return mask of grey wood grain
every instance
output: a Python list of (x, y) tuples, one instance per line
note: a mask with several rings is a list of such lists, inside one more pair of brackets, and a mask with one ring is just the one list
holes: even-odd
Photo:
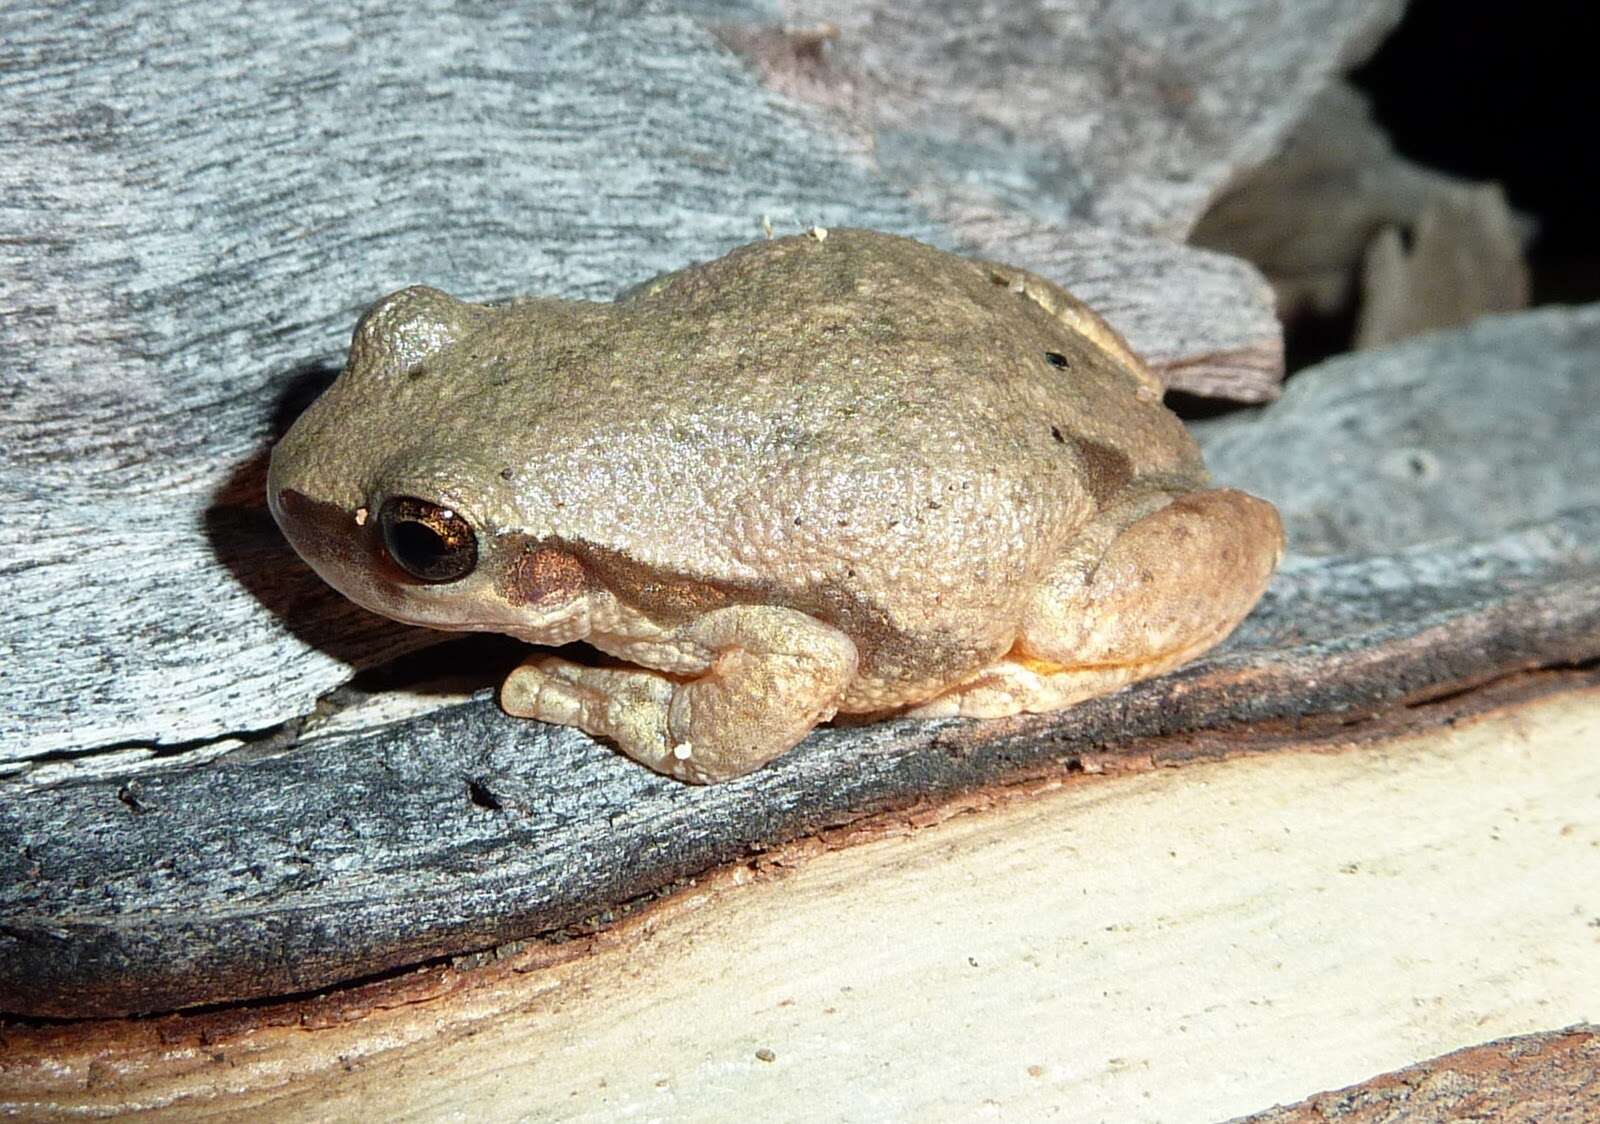
[(1412, 544), (1482, 536), (1600, 500), (1600, 304), (1571, 309), (1553, 308), (1486, 318), (1462, 330), (1441, 332), (1377, 350), (1337, 357), (1292, 379), (1281, 401), (1259, 414), (1225, 418), (1197, 427), (1209, 466), (1217, 477), (1273, 501), (1281, 510), (1293, 550), (1316, 554), (1393, 549)]
[(846, 107), (872, 128), (879, 164), (941, 214), (944, 199), (986, 192), (1008, 211), (1126, 231), (1183, 239), (1214, 196), (1241, 170), (1265, 160), (1330, 79), (1372, 49), (1400, 17), (1400, 0), (1305, 0), (1292, 4), (1221, 0), (1200, 4), (1161, 0), (1132, 3), (1044, 3), (1033, 0), (977, 9), (958, 0), (786, 0), (784, 11), (791, 25), (829, 23), (840, 31), (829, 50), (834, 81), (811, 86), (821, 104)]
[(248, 4), (177, 6), (146, 2), (11, 6), (0, 12), (0, 62), (7, 113), (0, 120), (0, 484), (0, 559), (9, 611), (0, 615), (0, 776), (27, 761), (139, 753), (258, 733), (305, 715), (357, 671), (437, 638), (367, 617), (323, 588), (283, 546), (259, 506), (262, 459), (282, 416), (338, 363), (359, 309), (389, 289), (424, 280), (472, 299), (534, 293), (597, 298), (760, 235), (763, 215), (784, 231), (815, 224), (873, 226), (1004, 257), (1012, 233), (1024, 263), (1083, 289), (1166, 371), (1220, 370), (1216, 385), (1269, 387), (1277, 375), (1277, 330), (1261, 278), (1240, 262), (1147, 237), (1017, 219), (990, 236), (930, 217), (829, 115), (769, 91), (706, 27), (775, 20), (766, 4), (550, 4), (516, 10), (494, 5), (288, 7), (268, 19)]

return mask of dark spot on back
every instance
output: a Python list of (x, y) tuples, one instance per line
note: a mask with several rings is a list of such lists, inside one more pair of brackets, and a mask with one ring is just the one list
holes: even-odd
[(1110, 446), (1086, 439), (1075, 439), (1074, 444), (1084, 463), (1086, 474), (1086, 485), (1097, 506), (1103, 507), (1123, 491), (1133, 476), (1132, 464), (1127, 455)]
[(1070, 363), (1068, 359), (1060, 353), (1052, 351), (1048, 351), (1044, 353), (1045, 359), (1054, 367), (1061, 369), (1070, 369)]
[(1051, 435), (1054, 441), (1058, 443), (1065, 443), (1065, 439), (1062, 434), (1058, 426), (1052, 425), (1050, 428)]

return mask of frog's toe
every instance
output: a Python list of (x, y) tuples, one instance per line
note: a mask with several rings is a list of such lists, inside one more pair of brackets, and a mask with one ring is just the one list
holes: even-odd
[(643, 669), (591, 667), (553, 656), (543, 655), (528, 659), (508, 676), (501, 689), (501, 706), (511, 715), (581, 728), (590, 735), (612, 739), (631, 756), (663, 771), (673, 772), (665, 717), (676, 686), (673, 681)]
[(572, 683), (545, 669), (549, 660), (530, 659), (512, 671), (502, 685), (500, 697), (502, 708), (511, 715), (564, 725), (578, 725), (583, 709), (580, 695)]

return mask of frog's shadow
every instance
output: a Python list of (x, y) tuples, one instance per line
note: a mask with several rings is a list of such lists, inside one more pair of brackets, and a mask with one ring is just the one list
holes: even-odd
[[(213, 554), (242, 589), (269, 611), (299, 641), (361, 672), (393, 663), (398, 657), (449, 642), (494, 646), (498, 638), (469, 638), (403, 625), (361, 608), (326, 585), (299, 557), (283, 537), (266, 506), (266, 480), (272, 445), (339, 374), (339, 366), (321, 359), (292, 368), (281, 381), (282, 389), (271, 409), (271, 441), (237, 464), (209, 499), (202, 516), (203, 530)], [(435, 661), (441, 670), (478, 662), (454, 652)], [(510, 666), (510, 654), (490, 660)], [(427, 678), (426, 668), (414, 668), (416, 678)]]

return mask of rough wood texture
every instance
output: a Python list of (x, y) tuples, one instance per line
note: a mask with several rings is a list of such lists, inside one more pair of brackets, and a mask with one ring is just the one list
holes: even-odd
[(1584, 1124), (1600, 1119), (1600, 1028), (1588, 1024), (1557, 1031), (1508, 1038), (1458, 1051), (1330, 1093), (1319, 1094), (1295, 1105), (1280, 1107), (1242, 1119), (1238, 1124), (1445, 1124), (1458, 1121), (1493, 1121), (1497, 1124)]
[(1600, 304), (1573, 309), (1554, 308), (1484, 319), (1468, 328), (1409, 340), (1388, 348), (1336, 358), (1297, 375), (1271, 410), (1216, 420), (1198, 429), (1208, 464), (1219, 478), (1273, 501), (1281, 510), (1294, 551), (1312, 554), (1390, 550), (1411, 544), (1487, 535), (1600, 499)]
[(158, 1120), (429, 1120), (610, 1122), (620, 1120), (1106, 1120), (1138, 1124), (1221, 1120), (1488, 1039), (1577, 1021), (1600, 1006), (1600, 953), (1591, 888), (1600, 884), (1600, 693), (1572, 690), (1463, 720), (1458, 698), (1433, 702), (1413, 735), (1362, 742), (1360, 725), (1335, 732), (1320, 748), (1126, 776), (1047, 781), (860, 823), (756, 855), (592, 936), (506, 949), (324, 996), (168, 1017), (0, 1028), (0, 1112), (125, 1113), (142, 1108)]
[[(707, 29), (771, 25), (779, 13), (762, 3), (697, 3), (672, 16), (646, 4), (544, 4), (528, 10), (439, 4), (284, 8), (268, 20), (243, 3), (190, 8), (145, 3), (9, 6), (0, 17), (0, 57), (12, 109), (0, 131), (0, 269), (6, 288), (0, 531), (8, 609), (0, 618), (0, 773), (26, 760), (124, 759), (262, 734), (301, 718), (354, 672), (434, 639), (369, 618), (328, 592), (284, 548), (259, 505), (262, 458), (279, 420), (337, 365), (359, 309), (387, 290), (422, 279), (472, 299), (531, 293), (597, 298), (759, 235), (764, 215), (785, 232), (813, 224), (874, 226), (1033, 265), (1099, 303), (1176, 385), (1261, 398), (1278, 376), (1277, 330), (1262, 279), (1241, 262), (1133, 233), (1094, 230), (1082, 218), (1125, 185), (1133, 157), (1107, 137), (1168, 96), (1166, 52), (1183, 54), (1181, 145), (1162, 146), (1158, 178), (1193, 207), (1212, 181), (1271, 145), (1284, 78), (1296, 93), (1319, 82), (1343, 46), (1382, 27), (1391, 3), (1324, 0), (1315, 36), (1265, 0), (1238, 0), (1185, 40), (1178, 10), (1152, 3), (1146, 31), (1084, 36), (1085, 2), (1053, 32), (1039, 13), (991, 40), (987, 14), (942, 13), (941, 33), (985, 39), (984, 53), (1074, 53), (1117, 100), (1077, 112), (1070, 170), (1035, 167), (1017, 190), (956, 203), (1009, 122), (960, 107), (958, 134), (983, 145), (942, 144), (950, 218), (930, 215), (837, 118), (773, 93)], [(989, 77), (923, 43), (914, 50), (928, 88), (990, 104)], [(1128, 42), (1140, 45), (1134, 69), (1106, 70)], [(1247, 78), (1222, 65), (1230, 56), (1251, 60)], [(1036, 68), (1012, 76), (1037, 84), (1051, 76)], [(933, 103), (918, 121), (942, 129)], [(1058, 189), (1088, 209), (1058, 207)]]
[(1332, 77), (1372, 49), (1398, 18), (1404, 5), (1394, 0), (1307, 0), (1291, 5), (1234, 0), (1197, 5), (1168, 0), (1127, 4), (1022, 2), (976, 11), (958, 0), (901, 0), (860, 3), (841, 0), (784, 0), (790, 25), (831, 25), (840, 34), (828, 47), (835, 79), (820, 90), (819, 103), (851, 112), (871, 131), (880, 167), (931, 201), (981, 191), (1004, 209), (1183, 240), (1215, 194), (1235, 175), (1266, 160)]
[(1084, 752), (1152, 754), (1171, 762), (1226, 753), (1227, 740), (1194, 736), (1230, 725), (1364, 712), (1533, 666), (1600, 658), (1600, 507), (1464, 549), (1289, 564), (1257, 611), (1226, 646), (1180, 672), (1058, 714), (988, 722), (899, 722), (819, 731), (790, 754), (748, 778), (711, 788), (692, 788), (645, 771), (573, 730), (509, 719), (488, 699), (369, 732), (307, 741), (284, 753), (223, 756), (199, 768), (19, 792), (0, 807), (0, 991), (10, 1012), (58, 1016), (146, 1011), (300, 991), (561, 927), (772, 844), (875, 811), (1037, 773), (1081, 768)]

